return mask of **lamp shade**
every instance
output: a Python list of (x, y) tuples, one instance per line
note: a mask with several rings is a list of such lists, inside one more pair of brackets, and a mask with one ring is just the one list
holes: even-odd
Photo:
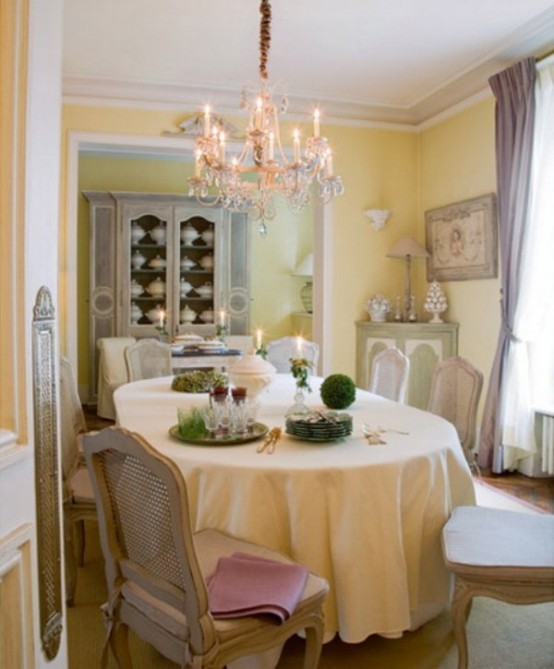
[(406, 237), (396, 242), (387, 255), (387, 257), (399, 258), (414, 257), (429, 257), (429, 253), (412, 237)]
[(313, 252), (304, 257), (300, 263), (296, 267), (293, 274), (299, 276), (309, 277), (313, 276), (313, 261), (314, 263)]

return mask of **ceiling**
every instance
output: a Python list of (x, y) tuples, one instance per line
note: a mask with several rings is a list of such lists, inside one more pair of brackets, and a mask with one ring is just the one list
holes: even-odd
[[(270, 84), (286, 84), (293, 116), (321, 105), (328, 120), (366, 121), (417, 125), (474, 96), (488, 92), (487, 78), (527, 55), (540, 56), (554, 49), (554, 0), (295, 0), (274, 0), (272, 8), (271, 41), (268, 68)], [(65, 101), (155, 107), (198, 111), (209, 101), (219, 113), (237, 112), (242, 85), (258, 81), (259, 0), (64, 0), (63, 87)]]

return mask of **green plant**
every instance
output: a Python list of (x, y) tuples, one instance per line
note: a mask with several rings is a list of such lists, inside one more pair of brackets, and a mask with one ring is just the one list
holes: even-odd
[(321, 385), (320, 390), (321, 399), (328, 408), (335, 409), (344, 409), (351, 405), (355, 400), (356, 394), (356, 387), (354, 382), (349, 376), (342, 374), (332, 374), (325, 379)]
[(291, 358), (291, 371), (292, 375), (296, 380), (296, 385), (298, 389), (302, 389), (311, 392), (311, 388), (308, 383), (309, 372), (312, 366), (312, 362), (303, 358)]
[(198, 439), (204, 437), (208, 431), (205, 425), (204, 418), (200, 409), (194, 407), (189, 411), (184, 411), (178, 408), (178, 414), (179, 434), (185, 439)]

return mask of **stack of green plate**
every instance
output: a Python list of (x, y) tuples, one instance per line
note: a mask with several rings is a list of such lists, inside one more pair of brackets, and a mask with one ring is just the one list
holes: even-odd
[(286, 432), (290, 435), (308, 441), (331, 441), (343, 438), (351, 434), (352, 430), (352, 416), (346, 413), (328, 412), (313, 412), (303, 415), (290, 416), (286, 421)]

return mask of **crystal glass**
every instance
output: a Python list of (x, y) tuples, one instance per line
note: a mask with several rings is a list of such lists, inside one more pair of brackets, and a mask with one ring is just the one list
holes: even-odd
[(217, 435), (217, 431), (219, 423), (219, 417), (217, 409), (215, 406), (208, 406), (203, 409), (202, 414), (204, 420), (205, 426), (208, 431), (208, 435), (210, 439), (214, 439)]

